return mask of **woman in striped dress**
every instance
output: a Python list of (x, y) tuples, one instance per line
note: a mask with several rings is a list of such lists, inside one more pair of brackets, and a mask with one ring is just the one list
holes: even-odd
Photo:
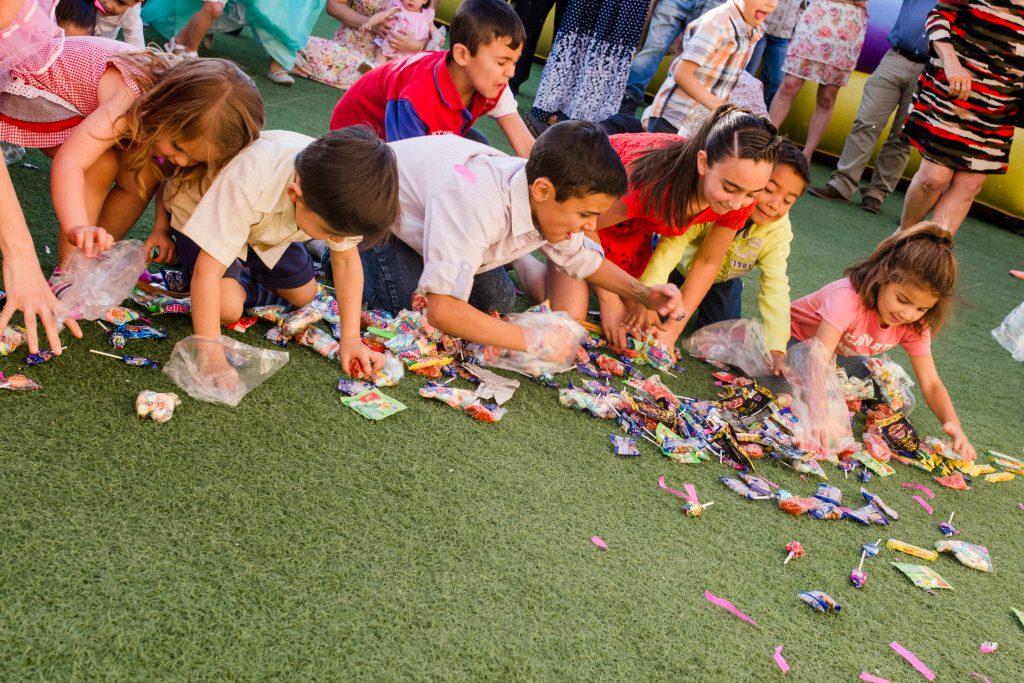
[(906, 194), (901, 224), (904, 229), (918, 223), (932, 210), (934, 219), (955, 234), (989, 174), (1006, 174), (1015, 125), (1024, 125), (1021, 106), (1024, 99), (1024, 0), (940, 0), (925, 24), (933, 56), (919, 80), (915, 101), (903, 131), (924, 158)]

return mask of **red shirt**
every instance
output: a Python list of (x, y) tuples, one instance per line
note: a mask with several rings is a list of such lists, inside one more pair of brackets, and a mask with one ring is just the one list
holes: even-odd
[(468, 108), (464, 106), (461, 96), (446, 66), (447, 51), (419, 53), (378, 67), (363, 76), (344, 94), (335, 107), (330, 122), (331, 130), (357, 124), (370, 125), (383, 140), (392, 141), (427, 135), (449, 133), (462, 136), (470, 129), (478, 117), (496, 110), (504, 90), (495, 98), (486, 98), (475, 92)]
[[(716, 213), (710, 207), (700, 212), (684, 225), (680, 226), (666, 224), (657, 217), (644, 214), (641, 201), (642, 189), (631, 184), (627, 193), (622, 199), (627, 209), (627, 219), (615, 225), (602, 229), (599, 234), (606, 258), (620, 267), (634, 277), (641, 277), (653, 253), (652, 235), (678, 236), (684, 234), (693, 224), (714, 223), (737, 231), (743, 228), (754, 207), (754, 202), (743, 208), (723, 214)], [(682, 139), (676, 134), (637, 133), (610, 135), (611, 144), (628, 170), (631, 164), (647, 151), (665, 146)]]

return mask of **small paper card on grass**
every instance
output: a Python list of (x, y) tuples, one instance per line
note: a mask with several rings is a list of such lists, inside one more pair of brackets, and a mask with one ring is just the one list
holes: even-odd
[(404, 404), (382, 393), (376, 389), (368, 389), (350, 397), (342, 397), (341, 402), (366, 418), (374, 420), (381, 420), (407, 408)]
[(905, 574), (914, 584), (927, 590), (938, 589), (953, 589), (953, 587), (931, 568), (924, 566), (905, 563), (898, 563), (894, 562), (890, 563)]

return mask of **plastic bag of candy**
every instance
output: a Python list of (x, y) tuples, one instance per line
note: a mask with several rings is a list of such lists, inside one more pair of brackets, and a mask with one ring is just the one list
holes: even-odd
[(148, 417), (158, 423), (165, 423), (173, 417), (175, 407), (181, 403), (180, 397), (173, 393), (159, 393), (149, 390), (143, 390), (136, 397), (136, 413), (141, 418)]
[(587, 335), (583, 327), (564, 312), (547, 312), (543, 313), (522, 313), (509, 316), (509, 321), (524, 329), (527, 351), (518, 351), (489, 347), (485, 353), (485, 365), (515, 371), (530, 376), (560, 373), (574, 368), (576, 364), (576, 352)]
[[(793, 402), (790, 408), (797, 419), (796, 434), (800, 442), (813, 446), (819, 453), (832, 455), (854, 447), (851, 423), (842, 389), (835, 368), (835, 357), (816, 337), (789, 348), (784, 376), (793, 388)], [(826, 443), (820, 442), (823, 437)]]
[(194, 399), (236, 407), (246, 394), (260, 385), (287, 363), (289, 357), (287, 352), (253, 347), (223, 335), (217, 339), (189, 336), (176, 344), (163, 370), (177, 385)]
[(24, 375), (18, 374), (6, 376), (0, 371), (0, 389), (15, 391), (32, 391), (41, 389), (41, 386)]
[(958, 561), (968, 567), (985, 572), (993, 572), (993, 567), (987, 547), (956, 540), (941, 540), (935, 542), (935, 549), (939, 552), (952, 552)]
[(890, 406), (893, 410), (909, 415), (916, 406), (916, 400), (912, 391), (914, 383), (901, 365), (884, 354), (883, 356), (869, 358), (865, 361), (865, 365), (870, 372), (874, 381), (878, 386), (880, 394), (879, 398)]
[(81, 250), (75, 250), (67, 260), (63, 271), (62, 280), (71, 284), (61, 293), (57, 317), (60, 324), (67, 319), (81, 319), (96, 320), (102, 318), (110, 308), (116, 306), (131, 295), (132, 290), (140, 275), (145, 269), (146, 258), (144, 244), (138, 240), (125, 240), (116, 243), (109, 249), (92, 258), (87, 258)]
[(769, 375), (772, 371), (771, 357), (765, 343), (763, 329), (760, 322), (756, 320), (739, 319), (717, 322), (699, 329), (688, 339), (682, 343), (682, 348), (692, 355), (705, 360), (716, 361), (739, 368), (749, 377), (757, 377)]

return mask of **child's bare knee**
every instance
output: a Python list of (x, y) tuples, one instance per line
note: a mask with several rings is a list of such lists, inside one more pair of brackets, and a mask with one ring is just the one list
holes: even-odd
[(215, 21), (221, 17), (223, 13), (223, 4), (219, 2), (213, 2), (205, 1), (203, 3), (202, 10), (211, 20)]

